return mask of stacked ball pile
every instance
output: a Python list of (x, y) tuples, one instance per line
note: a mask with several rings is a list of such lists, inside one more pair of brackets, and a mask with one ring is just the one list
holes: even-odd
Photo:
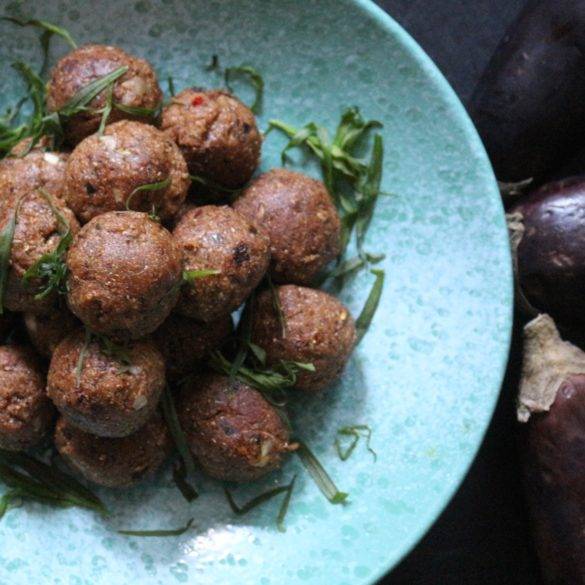
[[(279, 168), (251, 179), (259, 163), (262, 139), (252, 112), (232, 94), (217, 90), (185, 89), (164, 106), (159, 118), (146, 114), (162, 104), (162, 93), (151, 65), (112, 46), (86, 45), (63, 57), (53, 69), (47, 92), (47, 108), (56, 112), (86, 85), (124, 65), (128, 69), (110, 88), (114, 106), (104, 131), (98, 131), (107, 96), (103, 90), (87, 110), (66, 121), (67, 152), (51, 152), (43, 140), (30, 151), (26, 142), (0, 163), (0, 230), (15, 222), (5, 291), (2, 327), (7, 333), (22, 314), (30, 344), (0, 346), (0, 448), (23, 451), (41, 444), (52, 433), (62, 459), (85, 477), (104, 486), (128, 486), (157, 470), (172, 451), (171, 436), (158, 407), (165, 384), (183, 381), (175, 396), (179, 419), (192, 452), (205, 472), (216, 478), (238, 481), (252, 480), (275, 468), (292, 448), (287, 425), (259, 391), (208, 369), (205, 357), (233, 335), (232, 314), (254, 293), (249, 309), (251, 341), (265, 351), (268, 366), (284, 360), (312, 363), (316, 371), (301, 371), (294, 389), (311, 392), (323, 390), (339, 377), (356, 341), (354, 322), (346, 308), (332, 296), (311, 287), (320, 272), (339, 254), (341, 231), (338, 214), (322, 182)], [(24, 276), (44, 255), (54, 253), (63, 238), (73, 236), (66, 255), (66, 290), (41, 296), (45, 281)], [(232, 205), (221, 204), (226, 190), (243, 189)], [(262, 285), (268, 275), (276, 285), (275, 291)]]

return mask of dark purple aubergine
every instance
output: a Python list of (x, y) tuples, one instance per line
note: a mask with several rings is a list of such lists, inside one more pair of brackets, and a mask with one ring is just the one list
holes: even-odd
[(535, 543), (545, 582), (550, 585), (585, 585), (585, 353), (571, 343), (562, 340), (552, 319), (547, 315), (541, 315), (525, 326), (523, 367), (518, 404), (518, 419), (525, 424), (522, 448), (525, 490), (532, 523)]
[(525, 484), (536, 547), (546, 583), (557, 585), (585, 585), (585, 375), (581, 374), (568, 377), (562, 384), (548, 413), (533, 415), (528, 423), (525, 456)]
[(547, 184), (526, 197), (511, 210), (511, 216), (521, 223), (520, 240), (516, 250), (518, 284), (525, 300), (539, 312), (549, 313), (557, 323), (569, 329), (585, 326), (585, 177), (575, 177)]
[(585, 2), (581, 0), (534, 0), (529, 2), (503, 38), (474, 92), (469, 105), (469, 112), (487, 149), (498, 180), (505, 182), (518, 182), (532, 177), (536, 183), (585, 143)]

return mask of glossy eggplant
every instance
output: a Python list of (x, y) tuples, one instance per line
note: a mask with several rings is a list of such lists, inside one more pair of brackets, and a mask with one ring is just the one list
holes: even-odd
[(509, 218), (514, 220), (513, 228), (520, 232), (514, 247), (518, 281), (521, 296), (538, 312), (546, 312), (566, 328), (582, 327), (585, 323), (585, 177), (574, 177), (564, 180), (550, 183), (531, 193), (512, 208)]
[(484, 142), (498, 179), (505, 182), (514, 182), (532, 178), (537, 182), (574, 152), (585, 145), (585, 30), (585, 3), (581, 0), (531, 0), (511, 26), (502, 40), (475, 90), (469, 105), (469, 111)]
[(551, 318), (542, 314), (525, 327), (525, 353), (518, 414), (520, 420), (526, 422), (523, 449), (525, 489), (532, 523), (535, 543), (545, 583), (552, 585), (585, 585), (585, 353), (566, 341), (562, 341)]

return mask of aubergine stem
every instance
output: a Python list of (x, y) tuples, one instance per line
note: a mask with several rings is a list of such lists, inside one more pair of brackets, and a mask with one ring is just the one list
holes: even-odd
[(546, 314), (542, 314), (524, 326), (524, 355), (522, 369), (522, 376), (517, 408), (517, 417), (520, 422), (527, 422), (533, 413), (549, 411), (556, 398), (558, 390), (568, 376), (580, 374), (585, 374), (585, 352), (567, 341), (563, 341), (552, 318)]
[(509, 235), (513, 266), (515, 294), (517, 306), (523, 314), (531, 318), (538, 316), (539, 312), (529, 301), (525, 295), (520, 285), (518, 262), (518, 247), (524, 235), (525, 229), (522, 213), (518, 212), (506, 214), (506, 218)]

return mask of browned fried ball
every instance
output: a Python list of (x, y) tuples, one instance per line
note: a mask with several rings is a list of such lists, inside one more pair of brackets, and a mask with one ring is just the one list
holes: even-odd
[(45, 386), (45, 377), (34, 353), (27, 347), (13, 346), (0, 346), (0, 448), (15, 451), (25, 450), (37, 445), (50, 429), (55, 412), (53, 406), (46, 393)]
[(328, 192), (323, 183), (299, 173), (283, 169), (275, 169), (262, 175), (251, 184), (234, 203), (233, 207), (265, 232), (271, 240), (271, 275), (276, 282), (309, 285), (314, 282), (320, 271), (340, 253), (341, 227), (339, 216)]
[(119, 438), (98, 437), (80, 430), (61, 417), (56, 424), (55, 435), (55, 445), (59, 453), (69, 466), (93, 483), (106, 487), (123, 488), (131, 486), (154, 474), (162, 465), (172, 450), (171, 438), (167, 427), (160, 414), (156, 411), (152, 418), (143, 426), (131, 435)]
[(191, 174), (202, 177), (226, 188), (237, 188), (249, 181), (259, 162), (262, 139), (256, 125), (255, 118), (251, 110), (234, 96), (223, 91), (213, 90), (206, 91), (189, 87), (173, 97), (170, 104), (163, 109), (161, 127), (179, 146), (187, 162)]
[(293, 285), (283, 285), (276, 289), (281, 308), (284, 325), (284, 333), (275, 305), (271, 290), (265, 290), (256, 297), (252, 312), (252, 341), (266, 351), (267, 363), (276, 364), (283, 360), (314, 364), (315, 372), (303, 371), (298, 373), (295, 388), (308, 391), (317, 391), (328, 387), (339, 378), (350, 356), (356, 342), (356, 331), (354, 321), (347, 308), (336, 298), (322, 291)]
[(69, 230), (75, 234), (80, 226), (73, 214), (58, 197), (36, 191), (30, 191), (22, 195), (13, 194), (10, 198), (0, 203), (0, 230), (4, 232), (14, 220), (15, 225), (10, 252), (10, 265), (4, 299), (4, 306), (12, 311), (21, 312), (44, 313), (50, 311), (56, 303), (57, 295), (56, 291), (42, 298), (34, 298), (44, 291), (47, 283), (41, 279), (33, 278), (25, 281), (25, 273), (45, 255), (55, 251), (65, 233)]
[[(4, 158), (0, 163), (0, 202), (11, 200), (17, 200), (24, 195), (28, 195), (41, 188), (47, 191), (53, 198), (62, 198), (66, 165), (68, 155), (64, 153), (46, 152), (38, 148), (33, 150), (24, 156), (12, 156)], [(16, 151), (24, 155), (27, 146), (22, 141), (15, 146)]]
[(269, 262), (269, 239), (247, 220), (228, 206), (214, 206), (210, 205), (191, 209), (185, 213), (173, 231), (173, 236), (182, 251), (185, 270), (216, 270), (220, 273), (197, 278), (182, 287), (180, 299), (176, 310), (183, 315), (205, 322), (213, 321), (229, 314), (240, 306), (258, 284), (266, 272)]
[(219, 348), (226, 339), (232, 333), (233, 327), (232, 319), (230, 315), (208, 323), (199, 322), (174, 313), (172, 313), (162, 325), (154, 333), (152, 337), (165, 359), (167, 376), (169, 380), (176, 381), (198, 370), (201, 366), (204, 359), (210, 351)]
[(24, 313), (24, 323), (31, 342), (39, 354), (45, 358), (50, 358), (57, 345), (69, 334), (80, 327), (80, 323), (73, 315), (70, 311), (65, 308), (59, 308), (45, 314)]
[(236, 380), (214, 373), (206, 373), (191, 379), (183, 387), (177, 408), (181, 426), (186, 435), (189, 447), (205, 473), (217, 479), (241, 482), (255, 480), (280, 466), (286, 454), (293, 448), (289, 442), (289, 429), (273, 406), (265, 400), (260, 392)]
[(165, 385), (165, 366), (163, 356), (151, 341), (144, 340), (132, 342), (121, 347), (118, 354), (112, 353), (105, 344), (94, 336), (89, 337), (82, 329), (67, 336), (56, 348), (51, 361), (48, 376), (48, 394), (62, 415), (72, 424), (86, 432), (105, 437), (122, 437), (134, 433), (152, 416)]
[[(147, 61), (130, 55), (118, 47), (92, 44), (80, 47), (61, 58), (53, 69), (47, 87), (47, 107), (50, 112), (61, 110), (81, 90), (93, 82), (123, 67), (128, 67), (127, 71), (113, 83), (113, 103), (132, 108), (145, 108), (154, 112), (160, 105), (163, 97), (153, 68)], [(105, 107), (109, 87), (99, 93), (87, 106), (88, 110), (69, 117), (65, 123), (66, 138), (73, 145), (98, 130), (102, 115), (95, 111)], [(109, 123), (124, 119), (132, 119), (152, 121), (154, 116), (128, 112), (114, 107), (108, 119)]]
[(182, 263), (180, 250), (171, 235), (166, 229), (143, 213), (135, 212), (109, 212), (94, 218), (81, 229), (74, 240), (67, 255), (68, 277), (68, 303), (72, 312), (92, 331), (120, 339), (142, 337), (152, 332), (165, 320), (176, 303), (182, 278)]
[[(83, 224), (96, 216), (109, 211), (129, 209), (155, 213), (164, 221), (170, 221), (179, 210), (186, 197), (190, 181), (186, 163), (176, 144), (166, 135), (152, 126), (133, 121), (124, 120), (108, 126), (101, 137), (96, 134), (86, 137), (71, 153), (67, 166), (65, 182), (65, 195), (67, 203)], [(161, 183), (163, 188), (153, 189), (140, 187)]]

